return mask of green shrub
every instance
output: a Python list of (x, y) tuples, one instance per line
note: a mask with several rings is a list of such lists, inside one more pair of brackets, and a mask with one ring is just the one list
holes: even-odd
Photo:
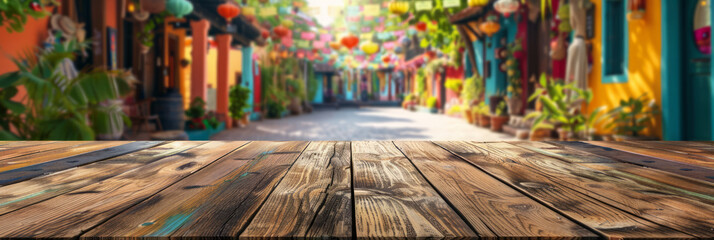
[(445, 87), (450, 90), (456, 93), (458, 93), (461, 91), (463, 84), (463, 82), (459, 79), (448, 79), (445, 83)]
[(461, 91), (461, 99), (465, 106), (470, 106), (472, 101), (480, 97), (483, 91), (483, 82), (481, 78), (475, 75), (465, 79)]
[(429, 108), (436, 108), (437, 102), (437, 101), (436, 97), (429, 97), (426, 102), (426, 106)]
[(229, 96), (229, 114), (234, 118), (238, 119), (243, 117), (245, 109), (248, 107), (248, 102), (250, 95), (250, 89), (241, 85), (235, 85), (230, 89)]

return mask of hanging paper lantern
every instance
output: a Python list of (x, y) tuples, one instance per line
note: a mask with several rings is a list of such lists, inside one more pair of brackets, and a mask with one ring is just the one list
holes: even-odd
[(276, 26), (273, 30), (274, 33), (280, 38), (282, 38), (288, 35), (288, 31), (289, 31), (286, 27), (282, 26)]
[(390, 62), (391, 61), (391, 57), (389, 55), (386, 55), (382, 56), (382, 61), (386, 64)]
[(487, 21), (484, 22), (479, 25), (479, 29), (483, 32), (490, 37), (494, 34), (499, 31), (501, 26), (500, 25), (497, 21), (497, 18), (494, 16), (489, 16)]
[(425, 22), (421, 21), (417, 23), (416, 26), (415, 26), (418, 31), (423, 32), (427, 30), (427, 24)]
[(401, 54), (403, 52), (403, 48), (401, 46), (397, 46), (394, 48), (394, 52), (398, 54)]
[(241, 11), (239, 7), (234, 4), (231, 4), (229, 1), (218, 6), (217, 10), (219, 14), (220, 15), (224, 18), (226, 19), (227, 25), (227, 29), (229, 32), (233, 32), (233, 28), (231, 24), (231, 20), (239, 15)]
[(511, 14), (517, 11), (519, 7), (519, 2), (516, 0), (498, 0), (494, 5), (495, 10), (507, 17)]
[(265, 30), (262, 30), (261, 32), (261, 36), (265, 39), (267, 39), (270, 35), (269, 31)]
[(388, 8), (389, 12), (393, 14), (400, 15), (405, 14), (409, 9), (409, 2), (395, 1), (388, 3)]
[(467, 3), (469, 7), (475, 7), (484, 6), (488, 4), (489, 0), (467, 0), (469, 1)]
[(369, 55), (371, 55), (379, 51), (379, 45), (373, 42), (370, 41), (363, 43), (360, 47), (360, 49), (365, 53)]
[(166, 8), (166, 0), (143, 0), (145, 1), (141, 1), (141, 8), (145, 11), (156, 14), (163, 12)]
[(294, 22), (288, 19), (285, 19), (281, 21), (281, 25), (287, 28), (292, 28), (294, 26)]
[(193, 4), (190, 2), (186, 0), (168, 0), (166, 3), (166, 10), (176, 17), (177, 18), (182, 18), (193, 11)]
[(340, 43), (348, 49), (351, 50), (359, 44), (359, 38), (351, 34), (348, 35), (343, 37), (340, 41)]

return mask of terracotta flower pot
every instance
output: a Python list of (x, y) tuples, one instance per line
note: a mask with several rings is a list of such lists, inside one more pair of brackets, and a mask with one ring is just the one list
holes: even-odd
[(479, 125), (482, 127), (486, 128), (490, 127), (491, 120), (490, 122), (490, 120), (491, 116), (484, 114), (480, 114), (479, 117)]
[(473, 115), (471, 110), (464, 110), (463, 113), (463, 115), (466, 120), (469, 124), (473, 124), (474, 122), (474, 120)]
[(492, 116), (491, 119), (491, 130), (495, 132), (499, 132), (503, 131), (503, 125), (509, 120), (509, 116)]
[(532, 130), (529, 135), (529, 140), (532, 141), (541, 141), (551, 137), (551, 130), (549, 129), (539, 129), (537, 130)]
[(572, 133), (572, 132), (566, 129), (560, 128), (557, 129), (558, 135), (558, 140), (561, 141), (572, 141), (576, 140), (575, 136)]
[(522, 109), (523, 103), (521, 98), (516, 96), (512, 96), (507, 99), (507, 103), (508, 113), (511, 115), (521, 115), (522, 113)]

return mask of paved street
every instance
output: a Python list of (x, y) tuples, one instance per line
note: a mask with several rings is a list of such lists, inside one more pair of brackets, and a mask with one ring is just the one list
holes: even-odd
[(508, 135), (494, 132), (468, 124), (463, 119), (455, 118), (439, 114), (419, 113), (412, 112), (399, 108), (342, 108), (338, 110), (329, 109), (314, 111), (313, 113), (279, 119), (268, 119), (256, 122), (251, 122), (249, 126), (244, 128), (226, 130), (214, 136), (212, 140), (274, 140), (278, 141), (301, 140), (441, 140), (503, 141), (516, 139)]

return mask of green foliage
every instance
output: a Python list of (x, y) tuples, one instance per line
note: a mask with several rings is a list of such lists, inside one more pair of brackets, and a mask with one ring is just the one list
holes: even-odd
[(35, 2), (34, 0), (0, 0), (0, 26), (4, 26), (8, 32), (20, 32), (24, 31), (24, 26), (28, 20), (28, 16), (37, 19), (48, 16), (50, 13), (44, 10), (44, 6), (43, 1), (37, 1), (36, 4), (40, 4), (40, 6), (43, 10), (39, 11), (36, 11), (31, 8), (31, 4)]
[(450, 107), (448, 111), (447, 110), (447, 114), (451, 115), (459, 113), (463, 112), (462, 111), (462, 107), (459, 105), (455, 105), (451, 107)]
[(474, 75), (468, 78), (464, 79), (463, 87), (461, 90), (461, 99), (466, 107), (470, 106), (475, 99), (479, 98), (483, 91), (483, 80), (480, 76)]
[[(460, 7), (443, 9), (443, 0), (433, 0), (433, 8), (429, 11), (424, 11), (416, 12), (414, 18), (409, 21), (409, 25), (413, 25), (420, 21), (427, 22), (427, 31), (424, 33), (420, 33), (420, 37), (422, 38), (421, 47), (425, 48), (430, 46), (441, 50), (444, 52), (450, 52), (448, 48), (456, 41), (458, 41), (461, 37), (455, 25), (449, 21), (449, 16), (458, 12), (465, 8), (467, 5), (467, 0), (460, 0)], [(409, 9), (415, 9), (414, 3), (412, 3)], [(432, 21), (436, 21), (435, 25)]]
[[(116, 125), (124, 123), (129, 124), (126, 116), (119, 105), (108, 103), (131, 92), (134, 79), (130, 72), (96, 69), (80, 72), (74, 79), (64, 75), (60, 68), (74, 57), (87, 44), (71, 41), (67, 43), (57, 43), (49, 50), (28, 51), (22, 58), (13, 60), (19, 70), (0, 75), (0, 127), (0, 138), (7, 139), (46, 140), (93, 140), (97, 133), (102, 134), (117, 130)], [(18, 92), (19, 85), (28, 91), (21, 104), (12, 100)]]
[(552, 80), (548, 80), (544, 73), (540, 79), (540, 87), (529, 97), (529, 101), (538, 100), (542, 104), (543, 110), (539, 112), (534, 112), (526, 116), (526, 119), (536, 118), (531, 129), (535, 130), (544, 128), (551, 129), (554, 127), (551, 123), (558, 123), (562, 124), (562, 128), (572, 133), (573, 136), (578, 136), (577, 132), (583, 132), (586, 128), (586, 117), (581, 113), (580, 108), (583, 103), (589, 103), (592, 99), (592, 92), (589, 90), (583, 90), (576, 87), (572, 84), (565, 84)]
[(285, 111), (289, 101), (284, 91), (277, 88), (278, 87), (271, 86), (267, 90), (265, 98), (267, 110), (267, 118), (277, 118), (281, 117), (283, 112)]
[(231, 117), (238, 119), (243, 118), (245, 111), (248, 106), (248, 102), (250, 95), (250, 89), (241, 85), (235, 85), (230, 89), (229, 96), (229, 113)]
[(306, 100), (306, 95), (305, 84), (302, 80), (298, 80), (288, 79), (286, 81), (288, 88), (287, 94), (289, 98), (299, 97), (302, 100)]
[(448, 90), (449, 89), (454, 92), (458, 93), (461, 91), (463, 84), (462, 80), (458, 79), (449, 79), (445, 82), (445, 86)]
[(195, 97), (190, 103), (189, 108), (185, 111), (185, 115), (191, 119), (198, 119), (204, 117), (204, 116), (206, 112), (206, 108), (205, 110), (206, 103), (202, 98), (198, 97)]
[(610, 128), (614, 128), (617, 133), (632, 136), (639, 136), (639, 133), (646, 128), (653, 120), (656, 115), (660, 114), (659, 108), (654, 99), (651, 100), (644, 94), (636, 98), (631, 98), (620, 100), (620, 106), (608, 112), (608, 115), (615, 119), (605, 127)]
[(141, 30), (137, 35), (139, 42), (143, 45), (150, 48), (154, 46), (154, 36), (155, 36), (154, 32), (157, 28), (157, 27), (163, 23), (165, 17), (166, 17), (167, 13), (162, 13), (153, 16), (149, 19)]
[(308, 62), (308, 101), (312, 101), (316, 97), (318, 89), (318, 85), (319, 83), (316, 77), (315, 76), (314, 67), (312, 62)]
[(429, 108), (436, 108), (437, 102), (438, 101), (436, 97), (429, 97), (426, 102), (426, 106)]
[(507, 115), (507, 111), (506, 110), (507, 106), (506, 102), (502, 100), (497, 105), (495, 113), (495, 116), (503, 116)]
[(480, 103), (472, 108), (472, 111), (479, 114), (484, 115), (490, 115), (490, 113), (489, 106), (484, 102), (480, 102)]
[(426, 90), (426, 80), (425, 73), (423, 68), (421, 68), (417, 70), (416, 81), (416, 90), (418, 95), (422, 95)]
[(514, 97), (518, 97), (522, 95), (522, 91), (521, 72), (520, 65), (518, 60), (515, 56), (516, 53), (522, 51), (522, 46), (520, 40), (517, 39), (513, 42), (508, 44), (507, 50), (508, 54), (506, 58), (506, 69), (508, 86), (507, 89), (509, 96)]
[(215, 113), (211, 111), (204, 117), (202, 121), (203, 125), (210, 128), (211, 129), (217, 129), (219, 126), (221, 122), (218, 119)]

